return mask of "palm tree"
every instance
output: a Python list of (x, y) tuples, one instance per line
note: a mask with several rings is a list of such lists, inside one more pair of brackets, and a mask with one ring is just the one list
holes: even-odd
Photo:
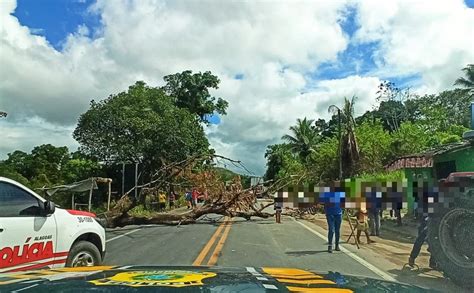
[(455, 81), (454, 85), (458, 85), (463, 87), (467, 89), (469, 91), (471, 95), (474, 95), (474, 64), (469, 64), (464, 68), (462, 70), (464, 73), (465, 77), (460, 77)]
[(354, 117), (354, 105), (356, 98), (354, 97), (350, 100), (345, 97), (343, 109), (341, 109), (335, 105), (331, 105), (328, 109), (329, 112), (335, 114), (337, 113), (339, 121), (339, 160), (340, 170), (339, 179), (342, 180), (344, 175), (352, 176), (356, 171), (359, 158), (359, 148), (357, 142), (355, 131), (356, 125)]
[(291, 135), (289, 134), (282, 136), (282, 139), (288, 142), (289, 145), (292, 152), (299, 155), (303, 162), (305, 162), (307, 157), (313, 152), (316, 144), (319, 140), (319, 136), (315, 129), (313, 124), (314, 120), (305, 118), (302, 120), (297, 118), (297, 125), (290, 127)]

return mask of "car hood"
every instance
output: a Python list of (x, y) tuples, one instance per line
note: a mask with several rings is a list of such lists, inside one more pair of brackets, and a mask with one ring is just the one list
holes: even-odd
[(159, 291), (168, 292), (175, 290), (194, 292), (270, 292), (274, 291), (293, 292), (332, 292), (336, 293), (363, 292), (433, 292), (418, 287), (397, 283), (362, 277), (349, 276), (334, 272), (322, 274), (294, 268), (255, 267), (237, 268), (211, 267), (179, 266), (128, 266), (122, 267), (103, 266), (99, 267), (67, 268), (0, 274), (0, 292), (8, 291), (55, 292), (59, 291), (76, 292), (92, 291), (99, 292)]

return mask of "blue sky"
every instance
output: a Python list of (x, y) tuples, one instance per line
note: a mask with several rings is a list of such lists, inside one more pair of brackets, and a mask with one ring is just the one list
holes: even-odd
[(76, 31), (79, 25), (86, 25), (93, 36), (96, 28), (100, 27), (100, 17), (94, 13), (90, 13), (87, 8), (96, 1), (92, 0), (44, 0), (40, 1), (36, 0), (18, 0), (16, 9), (14, 15), (20, 20), (21, 24), (29, 27), (36, 34), (45, 36), (52, 46), (58, 50), (62, 50), (62, 45), (67, 35)]

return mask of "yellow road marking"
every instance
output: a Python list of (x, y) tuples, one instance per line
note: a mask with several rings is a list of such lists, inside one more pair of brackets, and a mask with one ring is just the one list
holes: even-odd
[(194, 261), (192, 265), (195, 266), (199, 266), (205, 258), (209, 251), (221, 232), (225, 225), (227, 221), (227, 216), (224, 221), (218, 228), (214, 234), (213, 234), (207, 243)]
[(212, 266), (214, 266), (217, 262), (217, 260), (225, 242), (228, 236), (230, 229), (232, 225), (232, 221), (227, 221), (226, 226), (226, 227), (221, 238), (217, 244), (214, 251), (209, 260), (207, 264), (207, 265)]
[(333, 288), (315, 288), (301, 287), (297, 287), (287, 286), (287, 289), (292, 292), (313, 292), (336, 293), (352, 293), (355, 292), (349, 289)]

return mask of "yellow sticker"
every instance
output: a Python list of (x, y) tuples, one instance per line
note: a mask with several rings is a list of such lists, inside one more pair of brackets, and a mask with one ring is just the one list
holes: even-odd
[(323, 276), (317, 275), (309, 271), (299, 269), (289, 268), (281, 268), (265, 267), (261, 269), (266, 273), (275, 278), (299, 279), (305, 279), (312, 278), (310, 279), (319, 278), (323, 278), (321, 277)]
[(299, 287), (295, 287), (287, 286), (287, 289), (291, 292), (310, 292), (329, 293), (353, 293), (354, 291), (349, 289), (335, 288), (317, 288)]
[(203, 285), (202, 280), (208, 278), (215, 277), (217, 274), (210, 272), (199, 272), (179, 270), (158, 270), (156, 271), (135, 271), (119, 273), (111, 277), (90, 281), (92, 283), (96, 285), (116, 285), (136, 287), (142, 287), (146, 286), (151, 287), (156, 286), (177, 287), (181, 287)]
[(336, 284), (336, 283), (330, 280), (320, 279), (307, 279), (301, 280), (289, 278), (277, 278), (277, 282), (278, 281), (281, 283), (301, 284), (307, 285), (314, 284)]
[(69, 272), (80, 272), (99, 271), (103, 271), (112, 269), (115, 266), (94, 266), (90, 267), (67, 267), (55, 269), (56, 271)]

